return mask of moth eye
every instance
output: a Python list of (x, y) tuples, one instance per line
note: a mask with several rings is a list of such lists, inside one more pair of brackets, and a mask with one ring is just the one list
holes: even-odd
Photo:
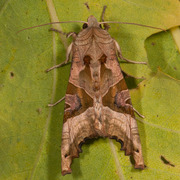
[(89, 26), (88, 25), (87, 23), (84, 23), (82, 28), (85, 29)]
[(136, 152), (139, 153), (139, 150), (137, 148)]

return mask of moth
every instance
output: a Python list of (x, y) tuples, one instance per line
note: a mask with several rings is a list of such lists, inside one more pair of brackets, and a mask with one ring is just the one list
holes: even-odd
[[(72, 172), (71, 167), (70, 168), (73, 159), (79, 157), (79, 153), (81, 152), (81, 145), (86, 141), (84, 140), (100, 137), (106, 137), (115, 139), (122, 143), (122, 148), (121, 149), (125, 151), (125, 155), (132, 155), (135, 162), (135, 168), (144, 169), (144, 163), (141, 144), (134, 112), (141, 116), (132, 106), (130, 95), (121, 69), (118, 60), (120, 58), (132, 63), (138, 63), (143, 64), (143, 62), (134, 62), (123, 57), (119, 46), (116, 40), (112, 38), (108, 32), (109, 27), (107, 23), (122, 23), (120, 22), (104, 22), (104, 12), (106, 7), (105, 6), (102, 15), (102, 22), (98, 22), (94, 16), (90, 16), (86, 22), (82, 21), (68, 21), (71, 22), (83, 22), (83, 29), (78, 34), (74, 33), (68, 33), (67, 36), (73, 36), (73, 42), (68, 46), (66, 57), (66, 61), (47, 70), (48, 71), (66, 64), (71, 60), (71, 68), (69, 80), (65, 97), (54, 104), (50, 104), (49, 106), (53, 106), (65, 99), (64, 117), (62, 134), (61, 155), (61, 168), (62, 175), (64, 175)], [(159, 29), (163, 29), (150, 26), (136, 24), (137, 25)], [(55, 22), (47, 24), (62, 23), (67, 23), (65, 22)], [(61, 33), (63, 33), (55, 29), (50, 29)], [(125, 24), (133, 24), (135, 23), (123, 23)], [(101, 24), (104, 24), (104, 28), (102, 28)]]
[[(107, 30), (109, 26), (106, 24), (104, 30), (93, 15), (88, 18), (87, 23), (84, 23), (83, 28), (78, 34), (72, 33), (73, 41), (68, 48), (67, 53), (67, 59), (65, 64), (72, 58), (71, 68), (69, 80), (65, 97), (64, 117), (62, 134), (61, 155), (61, 161), (62, 175), (64, 175), (72, 172), (70, 167), (73, 159), (79, 157), (79, 153), (81, 152), (81, 144), (85, 142), (86, 139), (101, 137), (106, 137), (113, 138), (122, 143), (122, 150), (124, 150), (126, 155), (132, 155), (135, 162), (135, 168), (144, 169), (144, 164), (140, 139), (134, 113), (135, 110), (132, 105), (130, 95), (118, 61), (118, 57), (122, 58), (120, 48), (118, 44), (109, 34)], [(130, 61), (124, 58), (123, 59)]]

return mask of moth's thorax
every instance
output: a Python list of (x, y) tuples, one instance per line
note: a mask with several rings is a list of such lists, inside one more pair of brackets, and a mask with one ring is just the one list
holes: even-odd
[(85, 29), (82, 29), (81, 32), (80, 31), (74, 41), (74, 44), (77, 46), (89, 46), (91, 45), (93, 40), (97, 43), (106, 44), (108, 44), (113, 42), (113, 40), (107, 31), (101, 28), (100, 28), (98, 24), (95, 23), (97, 22), (90, 22), (93, 23), (92, 25)]

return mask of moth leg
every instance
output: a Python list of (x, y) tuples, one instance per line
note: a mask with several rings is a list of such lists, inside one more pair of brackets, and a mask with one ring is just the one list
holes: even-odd
[(104, 6), (103, 9), (101, 16), (101, 21), (104, 22), (104, 19), (105, 11), (107, 7), (108, 6)]
[(115, 44), (118, 54), (118, 55), (120, 58), (121, 59), (122, 59), (130, 63), (137, 64), (148, 64), (145, 62), (138, 62), (127, 59), (122, 56), (121, 50), (119, 45), (117, 41), (114, 40)]
[(126, 89), (127, 90), (124, 90), (117, 92), (115, 98), (115, 102), (114, 102), (118, 108), (125, 108), (125, 111), (129, 112), (130, 111), (126, 109), (128, 108), (129, 110), (129, 108), (133, 110), (135, 112), (141, 117), (144, 118), (144, 116), (139, 113), (132, 105), (130, 101), (129, 104), (127, 101), (131, 99), (129, 93), (130, 92)]
[(68, 48), (66, 54), (66, 60), (63, 62), (50, 68), (45, 71), (48, 72), (54, 69), (62, 66), (68, 63), (70, 59), (71, 52), (72, 48), (72, 44), (74, 43), (71, 43)]
[(134, 110), (135, 113), (136, 111), (136, 114), (142, 118), (145, 118), (145, 116), (144, 116), (137, 111), (133, 106), (129, 104), (125, 104), (125, 106), (128, 106)]
[(137, 111), (134, 107), (132, 107), (134, 111), (135, 113), (136, 111), (136, 114), (142, 118), (145, 118), (145, 116), (144, 116)]
[[(101, 22), (104, 22), (104, 19), (105, 11), (107, 7), (108, 6), (104, 6), (103, 9), (101, 16)], [(104, 30), (108, 30), (110, 27), (106, 22), (104, 25), (103, 23), (104, 29)]]
[(48, 104), (49, 107), (52, 107), (56, 105), (65, 99), (65, 96), (53, 104)]
[(54, 31), (66, 36), (68, 38), (72, 36), (74, 38), (78, 35), (74, 32), (68, 32), (70, 33), (63, 32), (57, 29), (51, 28), (48, 30), (53, 31)]

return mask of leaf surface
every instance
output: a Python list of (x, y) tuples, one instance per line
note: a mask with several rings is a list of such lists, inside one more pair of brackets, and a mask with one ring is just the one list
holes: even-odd
[[(179, 120), (180, 114), (179, 104), (180, 100), (180, 58), (178, 46), (169, 29), (180, 25), (180, 2), (176, 0), (157, 0), (149, 1), (145, 0), (97, 1), (88, 1), (89, 10), (84, 6), (85, 1), (79, 0), (75, 2), (62, 0), (30, 1), (26, 0), (22, 2), (17, 0), (11, 1), (1, 0), (0, 5), (0, 99), (0, 170), (1, 168), (0, 179), (26, 180), (30, 180), (83, 179), (180, 179), (180, 142), (180, 124)], [(129, 74), (138, 77), (146, 77), (143, 81), (139, 83), (137, 88), (130, 91), (134, 107), (145, 116), (143, 120), (137, 116), (138, 126), (143, 150), (143, 154), (147, 168), (142, 171), (134, 169), (129, 159), (120, 149), (120, 144), (113, 140), (103, 139), (91, 140), (82, 146), (83, 151), (78, 159), (74, 159), (72, 166), (73, 174), (61, 177), (61, 158), (60, 154), (62, 125), (64, 102), (52, 108), (48, 108), (46, 104), (57, 101), (65, 95), (70, 69), (69, 65), (45, 74), (46, 69), (65, 60), (66, 46), (72, 41), (47, 30), (52, 26), (43, 27), (29, 30), (16, 34), (20, 29), (54, 21), (87, 20), (88, 16), (93, 14), (99, 21), (103, 5), (107, 5), (105, 20), (112, 21), (132, 22), (167, 29), (167, 33), (153, 29), (130, 25), (111, 24), (110, 34), (120, 44), (123, 56), (134, 61), (145, 61), (149, 65), (135, 65), (121, 62), (122, 69)], [(55, 26), (65, 32), (75, 31), (79, 32), (82, 25), (77, 23), (63, 24)], [(165, 157), (174, 167), (163, 162), (161, 156)]]

